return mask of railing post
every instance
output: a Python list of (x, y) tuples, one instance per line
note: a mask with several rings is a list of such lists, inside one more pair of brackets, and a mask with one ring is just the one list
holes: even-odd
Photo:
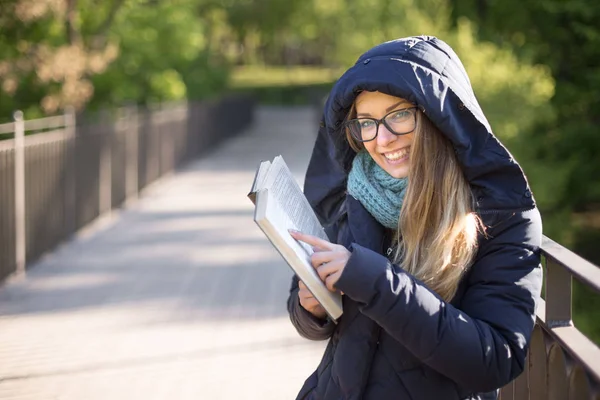
[(525, 366), (524, 370), (520, 376), (514, 381), (514, 400), (529, 400), (529, 360), (530, 356), (528, 354), (525, 360)]
[(125, 133), (126, 157), (126, 201), (134, 200), (137, 199), (138, 193), (138, 173), (139, 153), (139, 126), (137, 106), (134, 105), (127, 108)]
[[(112, 210), (112, 151), (111, 141), (112, 137), (110, 133), (106, 132), (100, 132), (99, 181), (99, 214), (108, 213)], [(108, 112), (102, 119), (105, 121), (111, 121), (111, 119)]]
[(502, 388), (501, 387), (499, 399), (502, 400), (515, 400), (514, 393), (514, 382), (510, 382), (510, 383)]
[(533, 400), (547, 400), (547, 379), (548, 375), (547, 370), (547, 351), (546, 338), (543, 329), (541, 325), (536, 325), (533, 331), (530, 344), (529, 353), (527, 357), (528, 361), (529, 376), (528, 377), (530, 382), (529, 389), (529, 395), (528, 399)]
[(15, 187), (15, 236), (16, 250), (15, 248), (16, 273), (21, 274), (25, 273), (26, 267), (26, 231), (25, 176), (25, 154), (24, 137), (25, 131), (23, 115), (22, 111), (16, 111), (14, 114), (14, 135)]
[(572, 325), (572, 277), (568, 270), (563, 268), (550, 257), (546, 257), (546, 294), (545, 298), (546, 302), (546, 324), (551, 328)]
[(148, 133), (149, 135), (148, 139), (150, 144), (148, 153), (147, 172), (150, 177), (149, 182), (153, 182), (160, 177), (161, 173), (160, 146), (160, 122), (162, 118), (162, 111), (163, 107), (161, 102), (159, 102), (157, 108), (152, 109), (150, 116), (150, 125)]
[(71, 105), (65, 108), (64, 118), (65, 120), (65, 130), (67, 134), (67, 138), (65, 146), (65, 227), (67, 236), (75, 232), (76, 228), (76, 171), (75, 161), (76, 147), (76, 121), (75, 110)]

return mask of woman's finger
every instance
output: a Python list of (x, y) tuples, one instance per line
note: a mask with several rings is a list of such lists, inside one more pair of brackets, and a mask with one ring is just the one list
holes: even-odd
[(335, 245), (323, 239), (310, 235), (306, 234), (290, 229), (289, 232), (292, 237), (297, 240), (301, 241), (319, 249), (329, 250), (333, 249)]
[(335, 253), (330, 251), (319, 251), (321, 252), (313, 253), (310, 258), (312, 265), (316, 268), (322, 264), (327, 263), (333, 261), (335, 257)]
[(308, 298), (309, 297), (313, 297), (312, 293), (309, 291), (305, 284), (301, 281), (299, 281), (299, 292), (298, 292), (300, 296)]
[(336, 272), (342, 268), (340, 267), (342, 267), (340, 263), (336, 261), (331, 261), (333, 262), (326, 263), (321, 265), (316, 268), (318, 274), (322, 281), (325, 282), (328, 276)]
[(337, 283), (341, 274), (341, 270), (340, 272), (339, 270), (327, 276), (325, 280), (325, 284), (328, 289), (329, 290), (333, 292), (337, 291), (336, 290), (335, 284)]

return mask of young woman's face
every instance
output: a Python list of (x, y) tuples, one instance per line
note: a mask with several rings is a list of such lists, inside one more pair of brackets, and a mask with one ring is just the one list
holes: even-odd
[[(409, 133), (401, 135), (396, 135), (389, 131), (383, 123), (380, 122), (376, 138), (363, 144), (365, 148), (376, 163), (390, 175), (395, 178), (403, 178), (408, 176), (409, 168), (409, 160), (411, 145), (414, 138), (414, 129)], [(357, 97), (355, 103), (357, 118), (362, 118), (366, 117), (371, 118), (380, 119), (394, 111), (406, 109), (406, 108), (415, 106), (406, 100), (378, 92), (371, 92), (363, 91)]]

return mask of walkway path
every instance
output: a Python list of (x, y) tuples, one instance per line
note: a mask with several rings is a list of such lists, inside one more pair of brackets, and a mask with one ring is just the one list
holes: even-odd
[(315, 133), (313, 113), (307, 109), (260, 109), (253, 128), (188, 167), (148, 188), (139, 201), (111, 218), (98, 223), (39, 262), (24, 279), (12, 279), (0, 288), (0, 399), (22, 400), (217, 399), (292, 399), (305, 379), (318, 363), (324, 344), (301, 340), (288, 321), (285, 305), (291, 272), (252, 221), (252, 205), (246, 197), (258, 161), (282, 154), (300, 181), (306, 167)]

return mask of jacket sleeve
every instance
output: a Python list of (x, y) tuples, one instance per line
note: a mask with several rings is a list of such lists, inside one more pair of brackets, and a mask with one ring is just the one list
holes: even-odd
[(444, 301), (421, 282), (377, 253), (356, 245), (336, 287), (358, 303), (362, 313), (371, 318), (393, 337), (400, 342), (424, 363), (470, 390), (484, 392), (500, 388), (518, 376), (523, 370), (528, 344), (535, 322), (535, 307), (541, 291), (542, 279), (539, 248), (541, 244), (541, 219), (537, 209), (524, 212), (497, 214), (487, 232), (489, 237), (481, 242), (477, 257), (469, 272), (467, 284), (459, 309)]
[(290, 293), (287, 303), (288, 312), (293, 325), (301, 336), (311, 340), (324, 340), (329, 339), (332, 335), (336, 324), (328, 318), (327, 320), (322, 320), (314, 316), (300, 305), (298, 295), (298, 279), (296, 275), (293, 276)]

